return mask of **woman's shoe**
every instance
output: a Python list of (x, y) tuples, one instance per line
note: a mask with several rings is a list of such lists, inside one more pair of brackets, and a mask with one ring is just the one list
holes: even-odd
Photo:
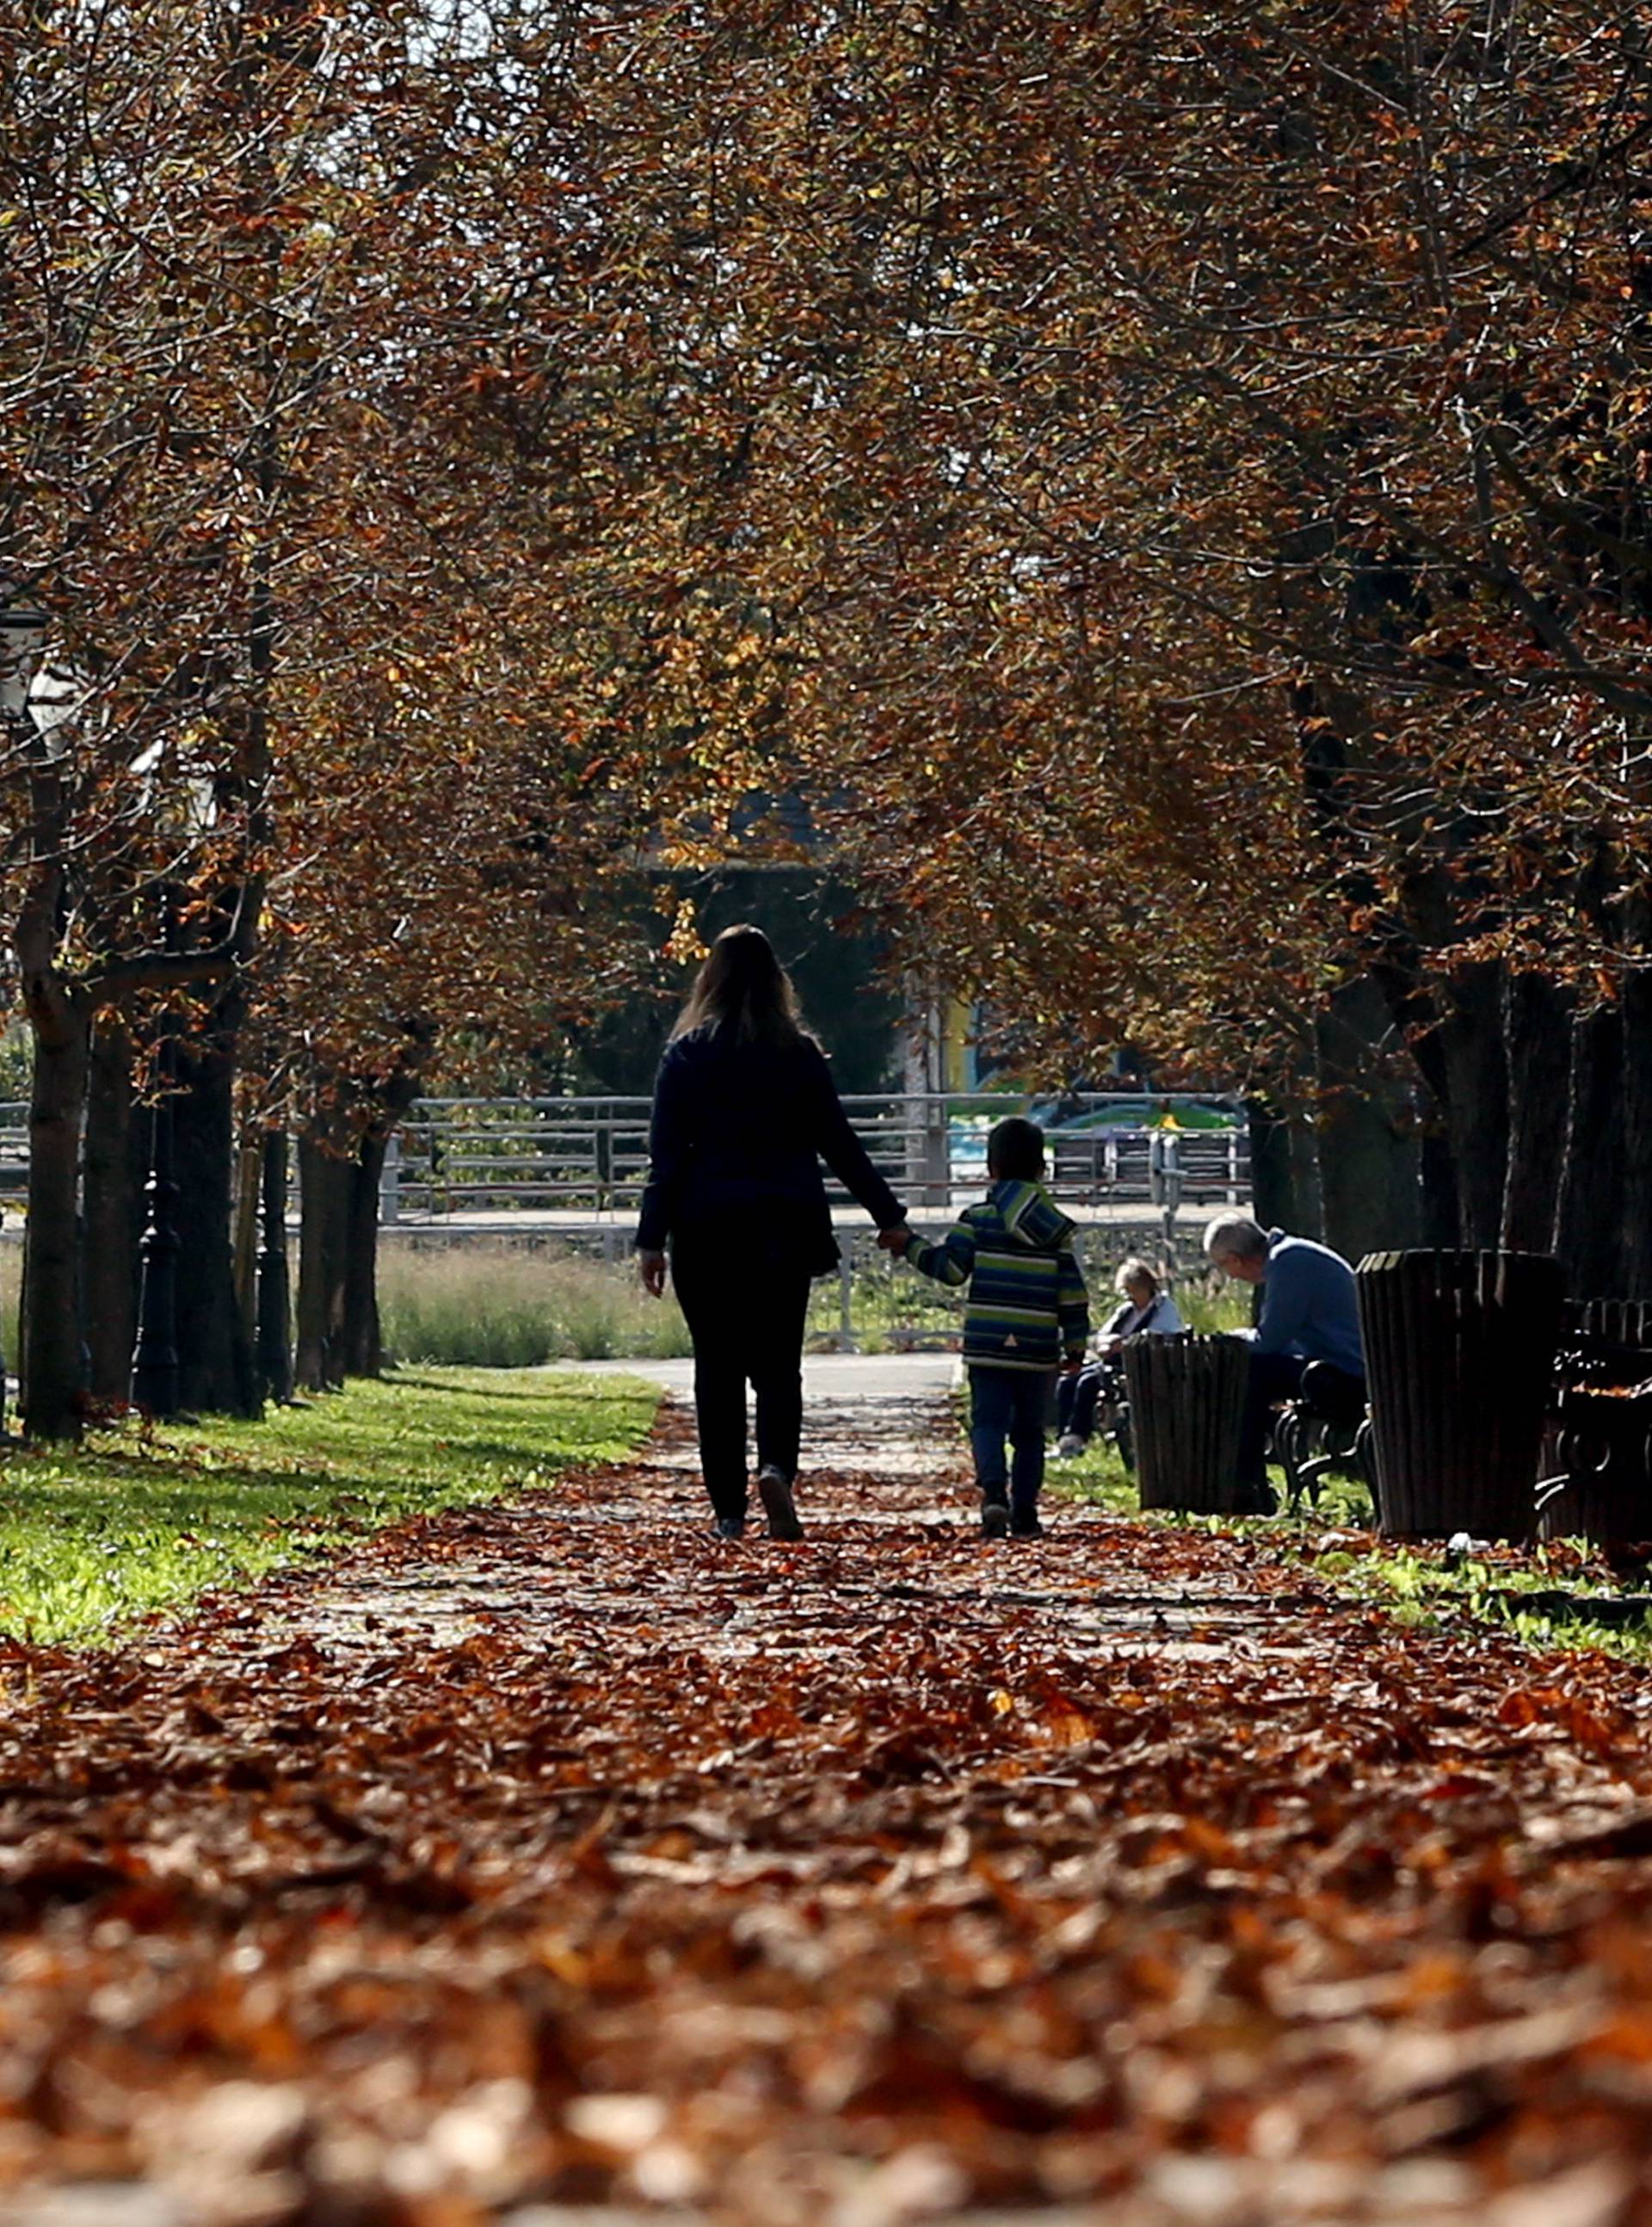
[(777, 1467), (767, 1464), (757, 1473), (757, 1489), (766, 1513), (770, 1538), (794, 1542), (805, 1535), (794, 1503), (791, 1483)]

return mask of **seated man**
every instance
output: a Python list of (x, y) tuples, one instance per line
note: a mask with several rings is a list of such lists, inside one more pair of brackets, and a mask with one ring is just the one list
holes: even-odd
[(1350, 1395), (1362, 1397), (1365, 1372), (1352, 1269), (1342, 1256), (1321, 1243), (1263, 1228), (1249, 1216), (1222, 1212), (1207, 1224), (1202, 1242), (1213, 1266), (1234, 1279), (1262, 1288), (1260, 1318), (1250, 1333), (1249, 1375), (1239, 1457), (1239, 1479), (1260, 1513), (1272, 1513), (1277, 1503), (1266, 1476), (1266, 1454), (1270, 1409), (1297, 1394), (1306, 1365), (1319, 1361), (1337, 1372)]

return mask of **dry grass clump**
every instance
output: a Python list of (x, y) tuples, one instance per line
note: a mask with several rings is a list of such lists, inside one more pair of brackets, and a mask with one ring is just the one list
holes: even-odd
[(641, 1290), (630, 1264), (610, 1264), (552, 1250), (529, 1252), (482, 1244), (447, 1244), (438, 1250), (386, 1245), (380, 1259), (380, 1297), (386, 1350), (398, 1362), (473, 1367), (531, 1367), (552, 1359), (590, 1360), (686, 1354), (690, 1348), (686, 1330), (674, 1300), (654, 1301)]

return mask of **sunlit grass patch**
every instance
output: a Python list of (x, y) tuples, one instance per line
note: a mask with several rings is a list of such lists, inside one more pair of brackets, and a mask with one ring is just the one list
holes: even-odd
[(1617, 1560), (1584, 1541), (1560, 1540), (1538, 1544), (1488, 1544), (1464, 1549), (1446, 1543), (1372, 1538), (1354, 1548), (1336, 1541), (1308, 1553), (1316, 1575), (1332, 1583), (1339, 1592), (1382, 1607), (1408, 1622), (1434, 1625), (1464, 1618), (1502, 1628), (1538, 1650), (1591, 1649), (1641, 1659), (1652, 1656), (1652, 1615), (1646, 1610), (1648, 1572), (1640, 1561)]
[(256, 1575), (300, 1555), (329, 1552), (408, 1515), (491, 1498), (548, 1480), (571, 1464), (623, 1458), (648, 1430), (658, 1400), (657, 1388), (628, 1379), (428, 1369), (349, 1386), (343, 1393), (271, 1412), (262, 1423), (214, 1421), (144, 1428), (135, 1422), (93, 1433), (80, 1449), (8, 1447), (0, 1461), (0, 1630), (42, 1641), (87, 1637), (144, 1611), (175, 1606), (208, 1587)]

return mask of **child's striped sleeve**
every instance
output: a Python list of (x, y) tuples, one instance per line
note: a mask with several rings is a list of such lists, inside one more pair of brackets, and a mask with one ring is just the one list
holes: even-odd
[(935, 1243), (914, 1234), (904, 1256), (910, 1266), (940, 1283), (956, 1287), (968, 1281), (974, 1266), (976, 1242), (975, 1230), (966, 1216), (956, 1223), (944, 1240)]

